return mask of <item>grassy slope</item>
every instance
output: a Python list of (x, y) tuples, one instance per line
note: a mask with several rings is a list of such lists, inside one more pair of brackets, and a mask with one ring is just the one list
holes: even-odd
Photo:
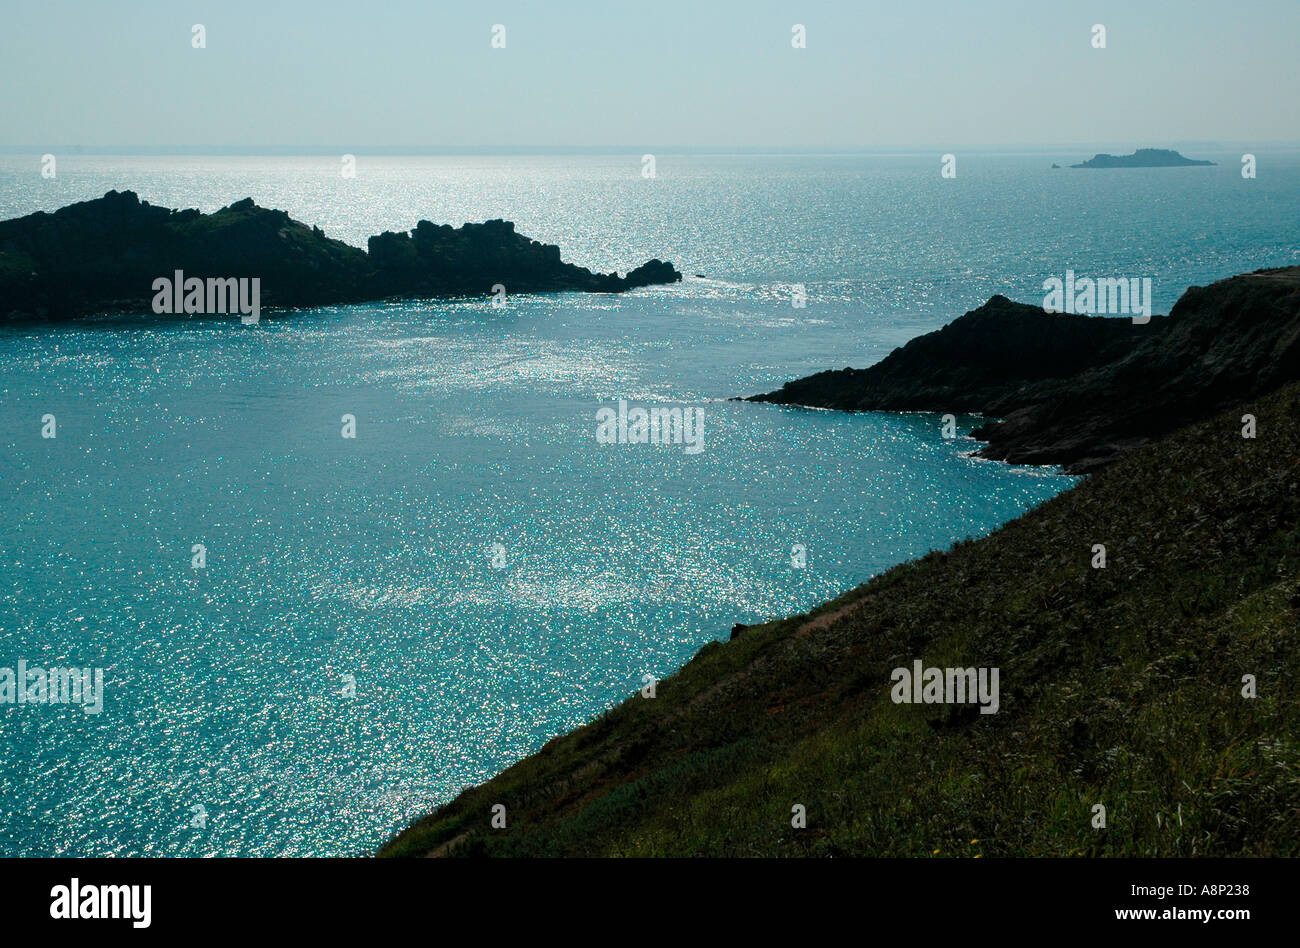
[[(902, 565), (809, 614), (752, 628), (730, 643), (708, 645), (651, 700), (635, 696), (588, 725), (562, 737), (408, 829), (380, 854), (543, 855), (1300, 855), (1300, 478), (1300, 385), (1294, 385), (1139, 451), (985, 538)], [(890, 671), (917, 658), (935, 666), (1000, 666), (1002, 711), (989, 717), (945, 705), (893, 705), (888, 696)], [(1242, 439), (1239, 418), (1247, 410), (1259, 416), (1259, 438)], [(489, 829), (490, 808), (506, 804), (508, 829)], [(1093, 543), (1107, 545), (1108, 568), (1090, 568)], [(1092, 804), (1108, 807), (1108, 829), (1091, 828)], [(807, 806), (808, 829), (791, 829), (791, 806)], [(1241, 697), (1241, 677), (1257, 675), (1259, 698)]]

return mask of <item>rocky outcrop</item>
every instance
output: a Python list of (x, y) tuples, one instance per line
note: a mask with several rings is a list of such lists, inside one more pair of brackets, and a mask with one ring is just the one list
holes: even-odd
[(680, 281), (682, 276), (671, 263), (654, 258), (629, 272), (626, 277), (622, 279), (622, 285), (618, 289), (632, 289), (644, 286), (667, 284)]
[(509, 293), (556, 291), (615, 292), (682, 279), (672, 265), (654, 259), (623, 276), (600, 274), (561, 260), (559, 248), (516, 234), (513, 223), (498, 220), (456, 228), (420, 221), (411, 233), (384, 233), (369, 240), (369, 253), (335, 240), (277, 210), (262, 208), (247, 198), (211, 214), (151, 206), (132, 193), (112, 191), (101, 198), (0, 223), (0, 316), (56, 319), (104, 311), (147, 310), (154, 295), (153, 281), (182, 270), (186, 278), (260, 278), (262, 306), (309, 306), (390, 298), (489, 294), (498, 283)]
[(1146, 148), (1138, 149), (1131, 155), (1117, 156), (1106, 154), (1097, 154), (1091, 159), (1069, 166), (1073, 168), (1137, 168), (1199, 166), (1213, 166), (1214, 161), (1189, 159), (1174, 150)]
[(368, 246), (370, 260), (383, 295), (418, 296), (440, 296), (485, 293), (498, 283), (509, 293), (561, 291), (618, 292), (647, 285), (677, 282), (682, 277), (672, 265), (653, 259), (620, 278), (617, 274), (599, 274), (561, 260), (559, 248), (518, 235), (512, 222), (497, 219), (455, 228), (422, 220), (410, 233), (387, 232), (369, 239)]
[(1270, 391), (1300, 377), (1300, 267), (1259, 271), (1187, 290), (1168, 315), (1137, 326), (1131, 320), (1051, 313), (998, 296), (938, 331), (918, 337), (869, 368), (828, 371), (788, 383), (778, 391), (753, 397), (752, 401), (851, 410), (975, 413), (996, 417), (972, 433), (988, 443), (978, 454), (1015, 463), (1060, 464), (1070, 473), (1087, 473), (1105, 466), (1131, 448), (1153, 441), (1199, 418)]

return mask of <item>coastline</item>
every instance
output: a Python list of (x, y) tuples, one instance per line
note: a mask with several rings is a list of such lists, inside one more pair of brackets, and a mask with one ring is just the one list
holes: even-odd
[[(380, 856), (1051, 856), (1296, 855), (1296, 839), (1269, 829), (1298, 789), (1282, 780), (1238, 794), (1231, 773), (1300, 764), (1300, 744), (1291, 725), (1300, 709), (1300, 691), (1284, 674), (1300, 646), (1291, 632), (1300, 608), (1300, 496), (1289, 486), (1300, 445), (1291, 417), (1300, 409), (1300, 383), (1248, 404), (1269, 438), (1243, 441), (1236, 408), (1140, 449), (985, 537), (905, 563), (806, 614), (742, 629), (730, 642), (707, 645), (649, 699), (636, 695), (414, 823), (378, 851)], [(1001, 710), (984, 717), (968, 705), (898, 705), (890, 702), (890, 668), (917, 661), (1002, 668)], [(1269, 700), (1253, 704), (1237, 693), (1246, 670)], [(1104, 571), (1089, 566), (1092, 540), (1106, 540), (1111, 560)], [(1107, 832), (1097, 832), (1089, 821), (1098, 802), (1112, 814)], [(805, 805), (807, 829), (791, 828), (790, 810)], [(489, 822), (497, 804), (510, 816), (503, 830)], [(1179, 811), (1178, 832), (1154, 818)], [(1102, 696), (1096, 708), (1076, 703), (1083, 693)]]
[[(731, 641), (709, 643), (673, 676), (565, 735), (412, 824), (377, 851), (379, 856), (846, 856), (1295, 855), (1296, 839), (1267, 831), (1300, 789), (1284, 782), (1264, 786), (1252, 800), (1234, 794), (1223, 773), (1300, 763), (1293, 723), (1300, 710), (1300, 692), (1283, 674), (1300, 646), (1289, 632), (1300, 614), (1300, 498), (1292, 482), (1300, 454), (1300, 387), (1295, 334), (1299, 268), (1244, 274), (1185, 294), (1153, 339), (1136, 348), (1146, 369), (1152, 362), (1188, 385), (1187, 367), (1212, 363), (1222, 383), (1156, 402), (1181, 421), (1140, 429), (1076, 485), (985, 536), (903, 563), (803, 615), (733, 629)], [(970, 705), (901, 705), (890, 701), (890, 669), (921, 662), (1001, 669), (1001, 709), (986, 717)], [(951, 344), (957, 322), (903, 346), (871, 369), (810, 376), (826, 392), (848, 400), (935, 354), (936, 339)], [(1080, 384), (1094, 403), (1097, 381), (1126, 378), (1105, 359), (1026, 388), (1019, 379), (1007, 387), (1023, 404), (979, 430), (993, 430), (1039, 403), (1023, 399)], [(967, 322), (1026, 316), (1007, 300)], [(1099, 804), (1113, 815), (1104, 834), (1088, 821)], [(1205, 359), (1221, 338), (1230, 339), (1232, 359)], [(1251, 704), (1242, 673), (1270, 699)], [(1106, 696), (1088, 709), (1072, 703), (1080, 693)], [(790, 806), (804, 807), (806, 827), (791, 826)], [(1180, 832), (1154, 817), (1177, 810)], [(503, 828), (490, 822), (497, 806), (510, 816)], [(953, 365), (928, 365), (951, 383)], [(827, 396), (816, 407), (845, 409)]]

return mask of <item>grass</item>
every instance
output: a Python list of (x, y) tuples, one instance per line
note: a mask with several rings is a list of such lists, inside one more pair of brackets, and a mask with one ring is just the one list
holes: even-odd
[[(1300, 855), (1300, 489), (1300, 385), (1294, 385), (1140, 450), (990, 535), (899, 566), (806, 615), (753, 627), (732, 642), (709, 644), (648, 700), (637, 695), (415, 823), (380, 851), (383, 856), (906, 856), (910, 857)], [(982, 716), (969, 706), (892, 704), (889, 672), (918, 658), (937, 666), (999, 666), (1002, 710)], [(1258, 438), (1242, 439), (1239, 418), (1248, 410), (1258, 416)], [(1091, 568), (1094, 543), (1106, 544), (1107, 568)], [(507, 828), (491, 829), (491, 808), (506, 805)], [(1257, 698), (1242, 697), (1243, 675), (1255, 675)], [(807, 828), (790, 825), (795, 804), (806, 807)], [(1106, 828), (1093, 827), (1096, 804), (1105, 806)]]

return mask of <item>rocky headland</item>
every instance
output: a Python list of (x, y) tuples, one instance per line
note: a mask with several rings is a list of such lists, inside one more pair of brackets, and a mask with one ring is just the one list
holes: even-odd
[(997, 296), (937, 331), (917, 337), (870, 368), (826, 371), (790, 382), (777, 391), (752, 397), (751, 401), (855, 411), (919, 411), (981, 414), (991, 418), (972, 433), (986, 443), (979, 456), (1016, 463), (1061, 464), (1069, 473), (1087, 473), (1104, 467), (1132, 448), (1149, 443), (1189, 423), (1300, 378), (1300, 266), (1245, 274), (1187, 290), (1168, 314), (1139, 325), (1128, 319), (1057, 313)]
[(0, 318), (60, 319), (102, 312), (148, 311), (154, 295), (153, 282), (181, 270), (187, 279), (259, 278), (263, 306), (301, 307), (385, 299), (489, 294), (498, 283), (510, 294), (560, 291), (615, 292), (682, 279), (672, 263), (652, 260), (623, 275), (597, 273), (562, 260), (558, 248), (519, 235), (510, 221), (496, 220), (454, 228), (421, 220), (410, 233), (385, 233), (369, 238), (368, 252), (326, 236), (320, 229), (291, 219), (287, 212), (259, 207), (250, 197), (210, 214), (152, 206), (130, 191), (111, 191), (101, 198), (0, 222)]

